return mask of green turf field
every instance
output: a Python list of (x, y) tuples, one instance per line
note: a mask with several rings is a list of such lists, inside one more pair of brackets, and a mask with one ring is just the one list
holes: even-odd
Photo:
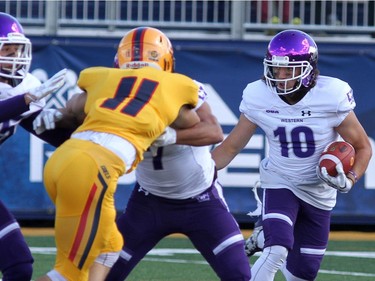
[[(197, 252), (192, 245), (189, 240), (182, 237), (183, 238), (166, 238), (159, 243), (156, 248), (149, 253), (133, 272), (127, 280), (132, 281), (141, 281), (145, 280), (154, 281), (165, 281), (169, 280), (180, 281), (210, 281), (218, 280), (216, 276), (206, 262)], [(366, 241), (362, 240), (346, 241), (331, 240), (317, 280), (322, 281), (366, 281), (375, 280), (375, 240)], [(32, 250), (35, 259), (34, 270), (34, 278), (43, 274), (51, 268), (54, 262), (54, 253), (55, 253), (53, 236), (26, 236), (27, 241)], [(275, 280), (279, 281), (284, 279), (280, 273)], [(257, 256), (251, 258), (250, 262), (253, 263)]]

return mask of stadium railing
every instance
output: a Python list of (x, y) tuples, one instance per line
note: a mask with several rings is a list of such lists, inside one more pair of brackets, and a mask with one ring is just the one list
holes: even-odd
[(253, 0), (244, 1), (220, 0), (172, 0), (168, 1), (124, 0), (120, 1), (106, 0), (69, 0), (54, 1), (42, 0), (36, 1), (32, 0), (26, 1), (2, 0), (0, 4), (0, 10), (11, 14), (19, 19), (28, 35), (67, 36), (73, 36), (122, 37), (125, 29), (146, 25), (160, 28), (172, 38), (223, 39), (237, 39), (249, 40), (273, 34), (279, 30), (290, 28), (298, 28), (318, 35), (330, 37), (343, 36), (361, 37), (366, 39), (375, 37), (375, 26), (374, 21), (375, 9), (373, 0), (341, 1), (293, 1), (283, 0), (275, 1)]

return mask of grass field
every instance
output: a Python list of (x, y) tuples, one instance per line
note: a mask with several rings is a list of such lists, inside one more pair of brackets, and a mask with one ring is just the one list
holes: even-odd
[[(132, 281), (141, 281), (145, 280), (154, 281), (166, 281), (170, 280), (179, 281), (211, 281), (218, 280), (215, 274), (206, 262), (194, 248), (188, 239), (179, 235), (178, 236), (166, 238), (159, 243), (155, 249), (151, 251), (135, 269), (127, 280)], [(331, 233), (329, 246), (325, 257), (317, 280), (322, 281), (366, 281), (375, 280), (375, 233), (347, 232)], [(26, 231), (24, 233), (35, 258), (34, 271), (34, 278), (44, 274), (53, 266), (55, 254), (53, 232), (43, 233), (36, 236)], [(280, 273), (275, 280), (279, 281), (284, 279)], [(245, 231), (243, 236), (248, 237), (250, 231)], [(249, 259), (252, 264), (258, 256)]]

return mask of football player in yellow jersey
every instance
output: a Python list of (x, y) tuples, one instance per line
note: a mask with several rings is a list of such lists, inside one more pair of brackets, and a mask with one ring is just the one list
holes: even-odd
[(120, 42), (117, 54), (119, 68), (94, 67), (82, 70), (77, 84), (84, 92), (75, 96), (67, 102), (66, 108), (48, 112), (34, 124), (36, 129), (42, 130), (48, 127), (48, 118), (62, 119), (55, 124), (61, 127), (80, 124), (71, 137), (56, 150), (48, 160), (45, 167), (44, 178), (46, 189), (56, 207), (55, 226), (57, 253), (56, 262), (53, 270), (36, 280), (62, 280), (77, 281), (84, 280), (95, 281), (104, 280), (110, 269), (117, 259), (124, 242), (116, 226), (115, 217), (114, 195), (119, 177), (133, 170), (143, 158), (143, 154), (153, 142), (163, 133), (167, 126), (174, 128), (189, 128), (199, 122), (199, 117), (191, 108), (197, 106), (199, 87), (193, 80), (181, 74), (172, 73), (174, 65), (173, 48), (168, 38), (159, 30), (148, 27), (140, 27), (129, 31)]

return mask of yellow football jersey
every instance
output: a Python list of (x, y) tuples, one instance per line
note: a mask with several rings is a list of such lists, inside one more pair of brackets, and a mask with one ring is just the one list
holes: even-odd
[(198, 85), (189, 77), (179, 74), (162, 71), (149, 67), (137, 69), (123, 69), (100, 67), (93, 67), (83, 70), (80, 74), (78, 85), (81, 89), (87, 92), (87, 100), (85, 106), (85, 112), (87, 116), (83, 123), (75, 132), (79, 132), (88, 130), (115, 134), (126, 139), (134, 145), (137, 151), (137, 158), (133, 166), (143, 159), (143, 153), (151, 144), (177, 117), (181, 106), (188, 104), (195, 107), (198, 102)]

